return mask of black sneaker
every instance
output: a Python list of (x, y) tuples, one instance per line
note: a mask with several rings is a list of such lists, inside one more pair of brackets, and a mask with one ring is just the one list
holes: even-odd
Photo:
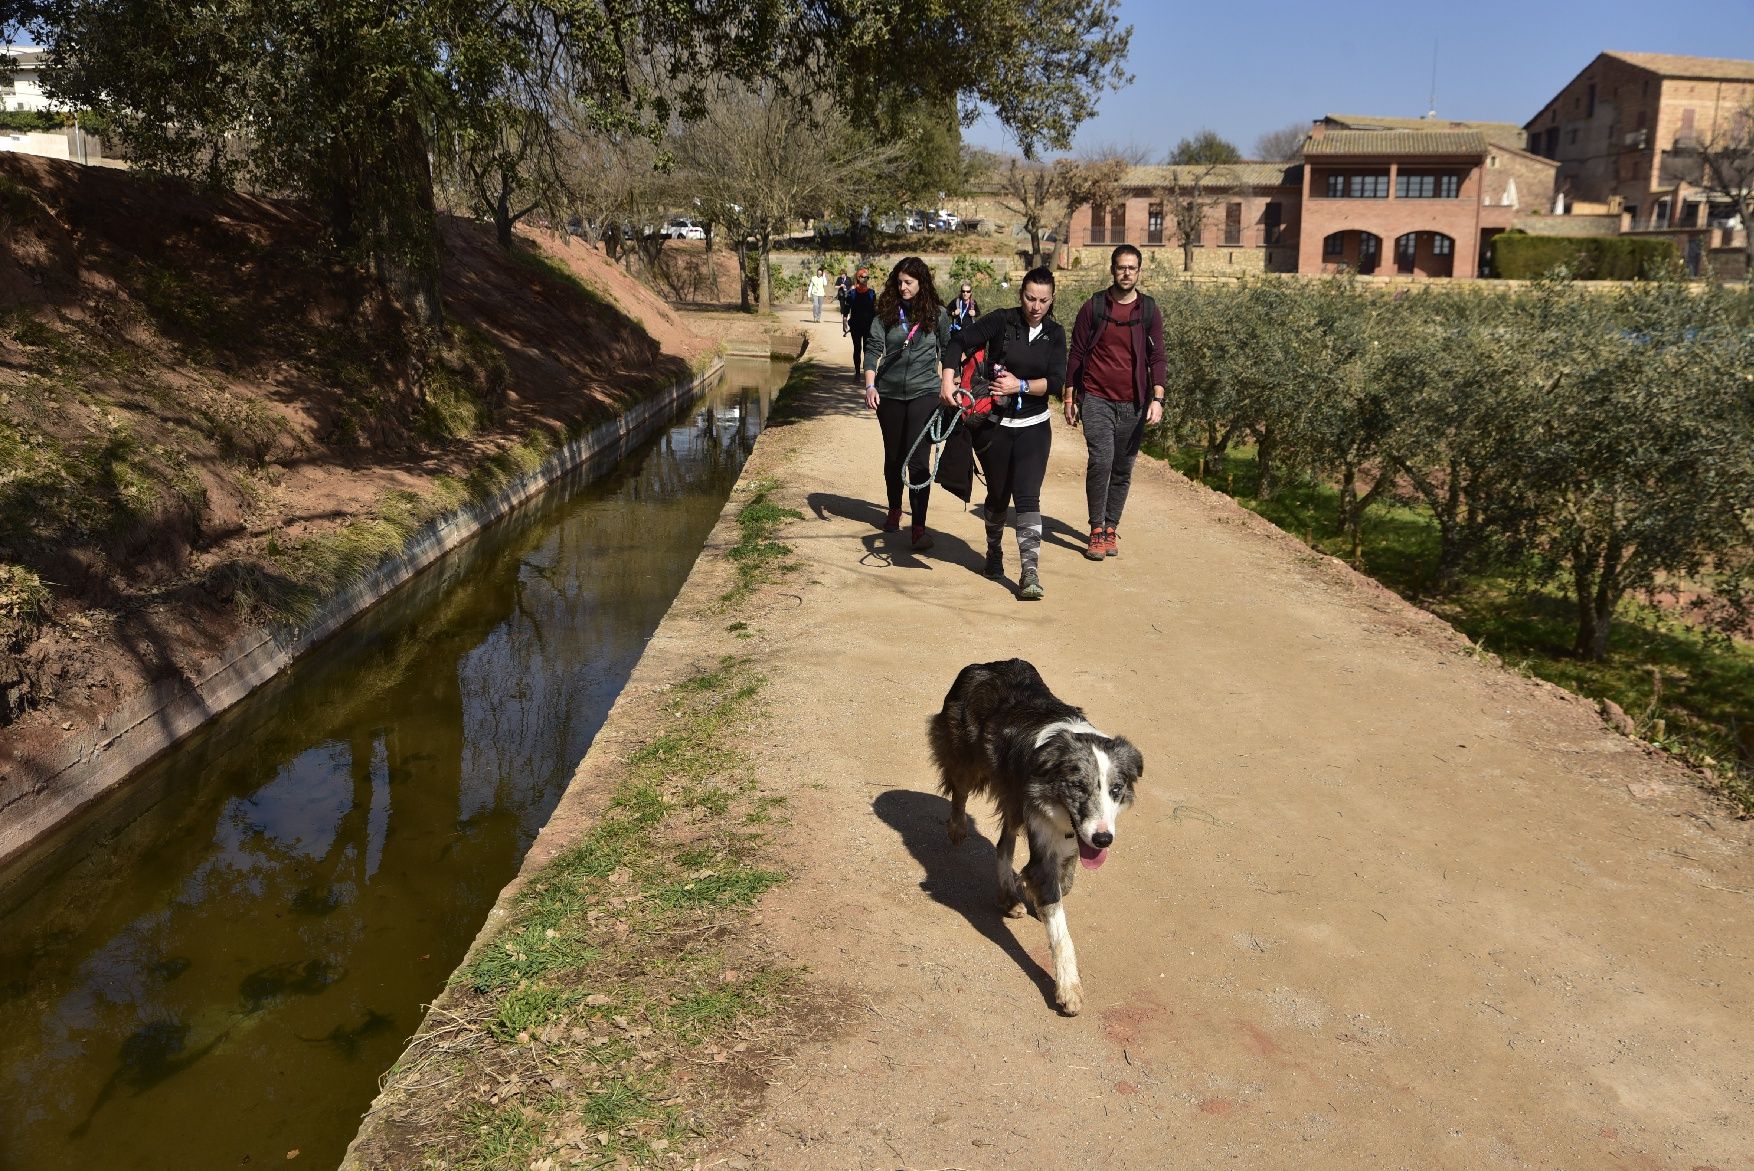
[(986, 560), (983, 575), (989, 579), (997, 580), (1003, 578), (1004, 572), (1002, 546), (989, 546), (986, 553)]
[(1025, 567), (1021, 573), (1017, 596), (1018, 600), (1031, 601), (1041, 600), (1045, 594), (1036, 570), (1032, 567)]

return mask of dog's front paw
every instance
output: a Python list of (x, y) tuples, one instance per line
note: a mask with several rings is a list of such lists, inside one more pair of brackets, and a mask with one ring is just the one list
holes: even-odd
[(1077, 1016), (1081, 1011), (1083, 1003), (1081, 984), (1077, 982), (1056, 986), (1056, 1002), (1062, 1013), (1067, 1016)]
[(950, 843), (954, 846), (959, 846), (968, 836), (968, 824), (966, 815), (954, 814), (947, 820), (947, 830)]
[(1020, 892), (1013, 888), (1001, 890), (998, 901), (1000, 910), (1003, 916), (1009, 918), (1022, 918), (1026, 913), (1025, 899)]

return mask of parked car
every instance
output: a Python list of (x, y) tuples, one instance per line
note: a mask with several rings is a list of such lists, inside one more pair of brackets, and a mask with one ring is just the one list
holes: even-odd
[(665, 237), (671, 239), (705, 240), (705, 229), (689, 218), (679, 217), (668, 221), (661, 232)]
[(940, 209), (932, 213), (930, 224), (931, 230), (954, 232), (960, 229), (961, 223), (960, 217), (948, 210)]

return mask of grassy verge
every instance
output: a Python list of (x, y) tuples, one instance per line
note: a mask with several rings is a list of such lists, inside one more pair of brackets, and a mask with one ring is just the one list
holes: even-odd
[(752, 485), (752, 494), (738, 513), (739, 540), (728, 552), (736, 574), (734, 583), (720, 598), (724, 604), (733, 604), (743, 599), (756, 587), (776, 578), (787, 566), (792, 547), (774, 539), (774, 534), (789, 520), (802, 518), (798, 510), (777, 506), (769, 497), (778, 484), (770, 480), (761, 480)]
[[(1590, 698), (1612, 700), (1632, 717), (1637, 735), (1706, 770), (1712, 786), (1747, 814), (1754, 814), (1754, 714), (1754, 646), (1703, 631), (1673, 615), (1648, 605), (1627, 605), (1615, 625), (1609, 660), (1595, 664), (1570, 654), (1575, 619), (1571, 599), (1551, 589), (1531, 589), (1506, 576), (1486, 575), (1467, 578), (1451, 593), (1436, 599), (1425, 595), (1427, 569), (1435, 563), (1439, 537), (1434, 519), (1422, 506), (1385, 505), (1373, 508), (1364, 521), (1360, 570), (1440, 616), (1509, 665)], [(1343, 558), (1350, 554), (1349, 542), (1339, 528), (1337, 492), (1323, 484), (1290, 483), (1266, 501), (1256, 497), (1256, 466), (1249, 448), (1232, 449), (1220, 467), (1205, 467), (1205, 482), (1321, 551)], [(1198, 454), (1154, 449), (1187, 476), (1200, 478)]]
[(765, 862), (765, 829), (784, 802), (755, 795), (749, 757), (738, 745), (739, 732), (760, 715), (761, 680), (746, 660), (728, 658), (673, 688), (658, 732), (628, 758), (625, 776), (596, 828), (540, 870), (520, 892), (506, 926), (454, 975), (450, 1009), (413, 1046), (398, 1070), (403, 1080), (450, 1086), (449, 1093), (422, 1095), (410, 1126), (424, 1166), (481, 1169), (671, 1163), (724, 1110), (738, 1107), (740, 1091), (763, 1058), (771, 1021), (797, 994), (796, 975), (737, 944), (735, 927), (752, 902), (786, 876)]
[[(748, 934), (748, 911), (763, 893), (786, 880), (768, 835), (787, 818), (785, 797), (759, 792), (745, 738), (763, 718), (763, 680), (750, 659), (727, 654), (622, 718), (647, 732), (625, 758), (612, 798), (590, 831), (529, 877), (494, 936), (480, 942), (389, 1080), (404, 1092), (357, 1160), (359, 1166), (515, 1171), (576, 1166), (683, 1166), (727, 1120), (758, 1105), (762, 1084), (795, 1032), (833, 1018), (833, 1005), (811, 1005), (797, 971), (776, 962)], [(718, 602), (745, 600), (757, 584), (780, 578), (790, 553), (773, 535), (796, 512), (773, 504), (774, 480), (754, 482), (737, 516), (740, 540), (725, 554), (735, 584)], [(728, 633), (751, 638), (749, 614), (741, 613)]]

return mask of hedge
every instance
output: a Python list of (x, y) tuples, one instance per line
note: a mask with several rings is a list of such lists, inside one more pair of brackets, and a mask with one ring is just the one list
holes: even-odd
[(23, 132), (53, 132), (63, 130), (67, 123), (67, 115), (61, 112), (45, 111), (16, 111), (0, 111), (0, 131)]
[(1494, 274), (1507, 279), (1534, 279), (1545, 275), (1562, 265), (1576, 279), (1655, 279), (1681, 260), (1676, 243), (1668, 239), (1624, 237), (1556, 237), (1529, 235), (1514, 231), (1501, 234), (1492, 241)]

